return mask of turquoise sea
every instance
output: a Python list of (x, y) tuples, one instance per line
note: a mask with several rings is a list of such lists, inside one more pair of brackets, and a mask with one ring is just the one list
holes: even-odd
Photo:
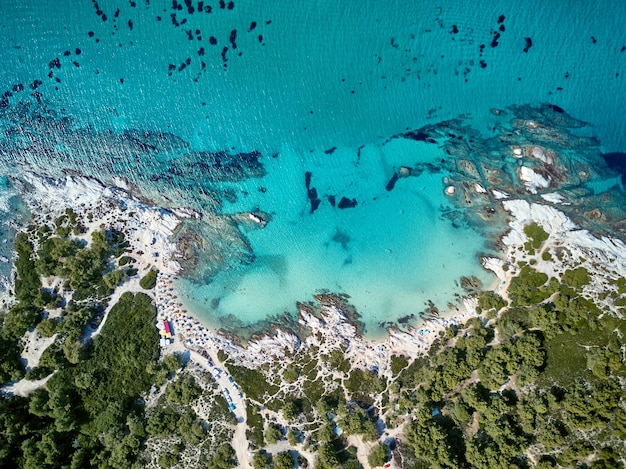
[[(238, 226), (239, 245), (212, 230), (207, 243), (219, 247), (218, 254), (200, 259), (208, 268), (180, 284), (191, 310), (206, 323), (229, 325), (235, 318), (245, 325), (294, 309), (296, 301), (308, 301), (319, 290), (349, 294), (373, 336), (381, 324), (423, 311), (431, 299), (441, 310), (460, 293), (459, 277), (475, 275), (488, 285), (495, 280), (479, 267), (478, 255), (492, 251), (485, 228), (452, 221), (443, 214), (452, 208), (444, 193), (443, 173), (425, 171), (421, 176), (399, 180), (391, 192), (384, 187), (399, 167), (433, 163), (447, 157), (437, 145), (392, 136), (464, 115), (474, 128), (488, 136), (496, 119), (489, 110), (519, 104), (552, 103), (591, 125), (603, 152), (621, 152), (626, 148), (623, 112), (626, 106), (626, 10), (622, 1), (440, 1), (303, 1), (295, 2), (155, 0), (102, 1), (0, 0), (0, 47), (2, 51), (0, 116), (2, 169), (15, 177), (28, 160), (31, 169), (56, 175), (69, 167), (106, 180), (116, 175), (130, 178), (149, 195), (166, 193), (174, 206), (188, 205), (220, 216), (258, 209), (272, 216), (264, 230)], [(222, 171), (220, 154), (239, 162), (240, 154), (258, 151), (261, 170), (234, 175)], [(313, 212), (306, 184), (307, 172), (320, 204)], [(334, 199), (356, 201), (356, 207), (340, 209), (330, 203)]]

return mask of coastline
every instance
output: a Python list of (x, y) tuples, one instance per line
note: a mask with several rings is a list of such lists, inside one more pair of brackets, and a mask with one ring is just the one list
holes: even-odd
[[(382, 374), (390, 373), (391, 355), (401, 355), (412, 358), (427, 353), (432, 344), (448, 327), (462, 324), (472, 317), (478, 317), (476, 296), (465, 296), (460, 307), (426, 319), (416, 326), (410, 325), (404, 331), (398, 327), (389, 327), (385, 337), (373, 339), (362, 336), (352, 321), (336, 306), (322, 305), (316, 315), (303, 306), (299, 308), (298, 325), (301, 329), (310, 331), (306, 337), (300, 337), (293, 331), (276, 326), (270, 331), (263, 331), (244, 345), (238, 344), (215, 328), (208, 327), (195, 318), (179, 300), (172, 280), (180, 268), (177, 258), (176, 246), (171, 239), (181, 221), (180, 216), (166, 210), (145, 205), (121, 189), (107, 187), (95, 180), (67, 176), (65, 181), (53, 181), (32, 175), (25, 180), (32, 186), (25, 199), (32, 213), (40, 213), (34, 218), (42, 223), (47, 216), (45, 202), (52, 199), (57, 201), (52, 216), (62, 214), (66, 207), (79, 207), (80, 216), (84, 219), (92, 212), (92, 221), (86, 224), (87, 234), (98, 226), (109, 225), (126, 233), (131, 249), (130, 255), (137, 259), (139, 276), (154, 268), (159, 270), (156, 286), (151, 293), (157, 306), (158, 322), (169, 321), (173, 329), (174, 347), (166, 345), (163, 351), (188, 349), (200, 353), (207, 349), (223, 351), (240, 365), (255, 368), (298, 353), (300, 349), (322, 348), (328, 351), (339, 349), (355, 368), (376, 369)], [(501, 237), (504, 248), (500, 257), (484, 257), (481, 262), (484, 268), (492, 271), (498, 277), (486, 290), (496, 292), (506, 298), (506, 289), (516, 269), (503, 270), (503, 265), (516, 266), (524, 257), (522, 247), (528, 240), (523, 231), (524, 224), (533, 221), (540, 223), (549, 233), (569, 242), (582, 242), (581, 251), (588, 252), (588, 248), (614, 245), (619, 254), (620, 246), (605, 238), (598, 243), (591, 234), (581, 235), (574, 224), (561, 212), (547, 205), (529, 204), (525, 201), (505, 199), (503, 205), (512, 215), (509, 231)], [(622, 262), (623, 270), (626, 274), (626, 262)]]
[[(189, 216), (185, 211), (174, 212), (147, 205), (119, 187), (109, 187), (94, 179), (71, 176), (62, 181), (27, 174), (24, 179), (25, 183), (15, 182), (33, 216), (34, 223), (44, 223), (62, 215), (67, 207), (74, 209), (85, 225), (85, 233), (77, 236), (86, 240), (90, 233), (102, 225), (122, 231), (130, 245), (129, 255), (136, 259), (137, 277), (141, 277), (151, 269), (157, 269), (159, 273), (155, 289), (149, 293), (154, 299), (158, 313), (158, 321), (171, 320), (176, 350), (187, 349), (201, 353), (206, 348), (223, 351), (243, 366), (257, 367), (276, 358), (285, 358), (285, 350), (295, 355), (300, 348), (323, 347), (328, 350), (339, 349), (357, 368), (389, 370), (391, 355), (404, 355), (413, 358), (425, 353), (446, 327), (461, 323), (476, 315), (476, 301), (464, 298), (461, 310), (447, 311), (423, 321), (420, 326), (409, 326), (404, 330), (390, 326), (384, 338), (373, 339), (362, 336), (353, 322), (336, 306), (321, 306), (316, 316), (305, 308), (299, 308), (298, 327), (311, 332), (303, 339), (293, 331), (280, 327), (261, 332), (244, 346), (236, 343), (217, 329), (209, 327), (195, 318), (178, 299), (172, 280), (180, 269), (180, 257), (172, 238), (183, 219), (181, 214)], [(57, 201), (51, 210), (49, 203), (50, 199)], [(173, 346), (166, 345), (163, 353)], [(118, 289), (125, 290), (124, 283)]]
[[(319, 348), (340, 350), (354, 367), (378, 370), (382, 374), (389, 373), (391, 356), (395, 354), (414, 358), (427, 352), (433, 343), (448, 327), (459, 325), (478, 315), (476, 294), (465, 294), (455, 305), (450, 303), (444, 313), (432, 308), (410, 326), (388, 326), (383, 337), (369, 337), (361, 331), (358, 321), (352, 317), (353, 307), (339, 296), (334, 301), (332, 295), (319, 295), (314, 303), (297, 303), (298, 316), (292, 327), (274, 324), (260, 331), (247, 341), (241, 341), (222, 330), (202, 323), (181, 301), (172, 279), (184, 269), (184, 263), (194, 261), (184, 258), (194, 252), (180, 233), (186, 219), (202, 218), (200, 214), (186, 208), (168, 209), (156, 207), (127, 187), (110, 187), (93, 178), (67, 175), (64, 180), (55, 180), (27, 172), (15, 185), (38, 223), (50, 223), (68, 209), (76, 210), (86, 233), (77, 236), (87, 241), (91, 232), (102, 226), (124, 233), (130, 249), (129, 255), (136, 260), (137, 279), (152, 269), (158, 270), (156, 286), (150, 293), (157, 307), (159, 324), (170, 321), (176, 349), (185, 348), (199, 352), (206, 348), (222, 351), (242, 366), (256, 367), (295, 355), (301, 350)], [(443, 177), (443, 192), (464, 213), (451, 216), (453, 224), (464, 217), (467, 223), (502, 225), (496, 244), (498, 255), (479, 259), (483, 268), (496, 274), (493, 283), (482, 287), (482, 291), (493, 291), (506, 299), (510, 282), (523, 264), (541, 261), (526, 254), (525, 246), (529, 240), (524, 231), (525, 224), (538, 223), (554, 240), (547, 250), (555, 254), (569, 245), (569, 261), (585, 257), (603, 258), (604, 262), (619, 260), (616, 274), (626, 271), (624, 242), (608, 237), (599, 239), (577, 226), (559, 207), (571, 209), (572, 201), (561, 185), (568, 183), (569, 157), (558, 153), (568, 135), (566, 128), (552, 134), (534, 120), (542, 116), (549, 120), (559, 117), (552, 108), (543, 106), (540, 110), (526, 107), (513, 109), (517, 113), (525, 112), (530, 117), (510, 121), (519, 131), (519, 139), (507, 134), (499, 143), (509, 174), (490, 159), (479, 160), (470, 155), (463, 141), (446, 139), (444, 130), (434, 127), (424, 128), (457, 162), (447, 167), (451, 172)], [(583, 184), (599, 170), (590, 166), (578, 168), (578, 177)], [(258, 216), (252, 212), (239, 214), (244, 221), (258, 223)], [(552, 268), (546, 275), (560, 280), (558, 269)], [(587, 140), (576, 139), (578, 145), (587, 145)], [(595, 266), (586, 261), (586, 266), (593, 271)]]
[[(363, 335), (353, 309), (342, 296), (318, 295), (315, 303), (298, 304), (298, 319), (292, 328), (275, 324), (245, 342), (217, 328), (208, 327), (186, 310), (173, 281), (180, 271), (181, 256), (174, 240), (186, 210), (172, 211), (148, 205), (123, 189), (107, 187), (92, 178), (67, 177), (63, 182), (46, 179), (30, 174), (22, 193), (37, 222), (51, 224), (69, 208), (75, 210), (84, 231), (76, 236), (88, 243), (92, 233), (106, 229), (121, 232), (128, 243), (125, 255), (133, 259), (133, 273), (115, 288), (98, 328), (86, 327), (84, 342), (91, 340), (107, 322), (107, 314), (124, 292), (146, 293), (156, 306), (156, 328), (161, 331), (158, 354), (164, 362), (176, 356), (227, 399), (227, 410), (233, 418), (234, 432), (230, 441), (240, 467), (250, 467), (251, 448), (258, 448), (248, 431), (266, 423), (287, 428), (294, 423), (280, 414), (280, 404), (265, 402), (272, 396), (255, 395), (253, 389), (244, 387), (251, 376), (288, 397), (293, 390), (323, 392), (340, 389), (358, 403), (360, 380), (370, 378), (381, 383), (395, 383), (400, 379), (399, 366), (408, 369), (424, 361), (416, 359), (450, 348), (450, 340), (460, 339), (475, 327), (485, 327), (508, 316), (479, 309), (479, 293), (464, 296), (460, 305), (440, 314), (435, 307), (423, 322), (404, 328), (388, 327), (384, 338), (372, 339)], [(624, 312), (610, 295), (599, 295), (616, 287), (617, 280), (626, 276), (626, 244), (616, 237), (596, 235), (573, 222), (557, 205), (568, 204), (567, 199), (543, 194), (535, 198), (510, 196), (498, 188), (490, 188), (499, 199), (499, 207), (507, 213), (507, 225), (498, 238), (499, 255), (480, 259), (481, 266), (495, 274), (497, 280), (479, 291), (493, 291), (509, 302), (508, 291), (512, 278), (520, 279), (526, 265), (560, 283), (566, 273), (579, 267), (588, 272), (590, 282), (581, 288), (582, 294), (613, 316), (623, 318)], [(396, 438), (401, 445), (409, 442), (403, 432), (418, 420), (411, 413), (398, 417), (394, 410), (386, 409), (383, 394), (371, 397), (372, 421), (379, 427), (376, 438)], [(22, 356), (30, 370), (37, 367), (47, 343), (34, 331), (27, 336)], [(4, 385), (2, 393), (27, 396), (45, 385), (54, 372), (43, 380), (25, 379)], [(481, 186), (457, 183), (464, 200), (485, 196)], [(347, 441), (358, 449), (362, 461), (373, 449), (369, 443), (351, 436)], [(315, 369), (315, 383), (321, 375), (321, 388), (311, 388), (309, 375), (303, 372), (307, 363), (319, 364), (320, 369)], [(533, 226), (547, 237), (534, 249), (534, 239), (528, 228)], [(52, 288), (61, 284), (58, 277), (43, 278), (44, 288)], [(157, 270), (152, 288), (141, 282), (149, 272)], [(150, 396), (144, 395), (147, 409), (152, 409), (158, 401), (150, 390)], [(296, 441), (295, 446), (312, 461), (315, 455)], [(210, 415), (198, 408), (198, 415), (209, 423)], [(324, 377), (338, 376), (343, 378), (324, 383)], [(292, 370), (297, 378), (295, 383), (287, 378)], [(525, 187), (531, 194), (535, 187)], [(49, 209), (50, 200), (57, 202)]]

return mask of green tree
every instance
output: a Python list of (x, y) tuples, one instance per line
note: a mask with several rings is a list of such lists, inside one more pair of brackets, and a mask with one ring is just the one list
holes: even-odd
[(373, 447), (368, 457), (368, 461), (371, 467), (376, 467), (383, 466), (388, 459), (389, 448), (383, 443), (379, 443)]
[(265, 433), (265, 439), (269, 444), (273, 444), (277, 443), (281, 438), (282, 440), (282, 432), (280, 428), (276, 425), (272, 424), (270, 424), (267, 429)]
[(229, 469), (235, 466), (237, 463), (235, 456), (235, 451), (229, 443), (223, 443), (217, 450), (211, 459), (211, 463), (210, 466), (216, 469)]
[(271, 456), (264, 451), (257, 451), (253, 457), (253, 465), (254, 469), (271, 469)]
[(57, 324), (55, 320), (51, 318), (49, 318), (42, 321), (37, 325), (37, 329), (42, 336), (48, 338), (53, 336), (56, 331), (56, 326)]
[(150, 270), (140, 281), (140, 285), (143, 289), (150, 290), (154, 288), (155, 287), (158, 274), (158, 270)]
[(285, 452), (281, 452), (277, 454), (273, 457), (273, 469), (293, 469), (295, 465), (295, 460), (293, 456), (290, 452), (286, 451)]
[(339, 461), (334, 447), (331, 443), (327, 443), (320, 446), (318, 453), (318, 463), (316, 467), (320, 469), (335, 469), (339, 467)]
[(291, 399), (286, 399), (284, 405), (282, 409), (283, 416), (286, 420), (290, 421), (296, 418), (301, 412), (301, 408), (299, 404), (295, 400)]

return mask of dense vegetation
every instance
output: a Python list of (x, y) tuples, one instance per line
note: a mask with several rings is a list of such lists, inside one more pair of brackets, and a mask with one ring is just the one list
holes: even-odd
[[(582, 268), (567, 271), (559, 285), (525, 266), (512, 284), (514, 305), (489, 322), (474, 318), (458, 331), (452, 331), (432, 348), (428, 358), (414, 362), (400, 374), (396, 384), (402, 411), (411, 412), (415, 419), (406, 432), (406, 459), (419, 467), (621, 467), (626, 455), (626, 415), (623, 389), (626, 370), (622, 355), (626, 322), (607, 314), (582, 294), (580, 288), (588, 283), (588, 273)], [(538, 293), (543, 302), (537, 303), (535, 293), (549, 288), (550, 294)], [(484, 298), (484, 304), (491, 303), (494, 299)]]
[[(510, 304), (493, 291), (478, 294), (478, 317), (443, 332), (427, 354), (413, 361), (399, 355), (391, 358), (391, 379), (373, 370), (352, 369), (340, 349), (324, 354), (314, 347), (284, 362), (251, 369), (235, 364), (224, 354), (219, 355), (246, 396), (248, 436), (255, 468), (282, 469), (307, 466), (295, 451), (270, 454), (263, 448), (286, 439), (293, 449), (299, 445), (316, 454), (316, 469), (362, 468), (351, 441), (355, 437), (372, 444), (367, 462), (377, 468), (393, 457), (405, 467), (429, 468), (500, 467), (621, 467), (626, 459), (625, 334), (626, 279), (616, 279), (604, 285), (607, 291), (588, 293), (593, 279), (582, 263), (562, 269), (558, 280), (537, 269), (537, 260), (560, 255), (541, 250), (548, 235), (536, 223), (526, 227), (528, 262), (520, 262), (508, 288)], [(28, 370), (27, 379), (50, 377), (46, 385), (25, 398), (4, 395), (0, 400), (0, 467), (142, 467), (149, 463), (158, 466), (229, 468), (237, 464), (231, 442), (234, 424), (226, 401), (208, 375), (187, 370), (179, 357), (171, 355), (160, 361), (155, 309), (148, 295), (125, 293), (111, 309), (100, 333), (93, 341), (85, 341), (85, 325), (96, 325), (115, 286), (134, 274), (122, 235), (105, 231), (93, 233), (89, 243), (69, 236), (83, 230), (75, 219), (68, 213), (51, 228), (41, 227), (19, 235), (16, 240), (15, 304), (2, 314), (0, 379), (4, 382), (24, 378), (20, 339), (34, 327), (43, 337), (55, 337), (36, 368)], [(404, 424), (404, 436), (397, 447), (379, 432), (382, 422), (388, 428)], [(65, 281), (55, 289), (43, 289), (41, 279), (53, 275)], [(140, 281), (143, 288), (153, 288), (157, 271), (151, 271)], [(205, 420), (195, 412), (204, 408)]]
[[(16, 254), (15, 304), (1, 315), (0, 351), (3, 355), (0, 370), (1, 382), (24, 378), (24, 369), (20, 360), (21, 340), (26, 331), (35, 327), (43, 337), (54, 337), (54, 342), (43, 353), (38, 367), (28, 370), (27, 379), (49, 378), (46, 385), (25, 398), (5, 395), (0, 400), (0, 467), (34, 468), (57, 467), (77, 468), (92, 467), (144, 467), (146, 442), (166, 434), (179, 439), (169, 452), (158, 454), (158, 463), (166, 468), (187, 447), (209, 445), (203, 451), (191, 450), (202, 455), (204, 466), (220, 468), (234, 467), (233, 451), (228, 444), (232, 431), (228, 428), (228, 406), (221, 396), (204, 396), (205, 392), (191, 376), (185, 374), (168, 384), (168, 378), (182, 366), (178, 357), (168, 356), (159, 363), (159, 335), (156, 326), (156, 309), (150, 297), (142, 293), (125, 293), (111, 309), (99, 334), (91, 342), (85, 339), (85, 325), (95, 326), (107, 306), (107, 298), (116, 286), (133, 273), (128, 267), (120, 267), (132, 263), (132, 258), (124, 256), (125, 244), (122, 234), (111, 231), (94, 232), (89, 243), (68, 236), (84, 231), (70, 212), (55, 222), (56, 231), (44, 226), (19, 234), (15, 242)], [(188, 405), (203, 397), (214, 410), (216, 419), (227, 423), (224, 431), (213, 431), (209, 436), (205, 427)], [(144, 400), (152, 387), (165, 386), (162, 402), (147, 413)], [(43, 289), (41, 279), (50, 276), (62, 279), (61, 284), (53, 289)], [(44, 319), (52, 310), (55, 314)]]

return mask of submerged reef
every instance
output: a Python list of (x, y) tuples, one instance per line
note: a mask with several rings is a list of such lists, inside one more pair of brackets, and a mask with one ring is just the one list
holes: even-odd
[(0, 173), (17, 176), (26, 171), (54, 178), (60, 178), (70, 175), (94, 177), (109, 185), (116, 185), (148, 198), (158, 205), (166, 208), (179, 207), (189, 207), (199, 211), (215, 211), (219, 209), (223, 194), (215, 184), (221, 182), (234, 182), (253, 177), (262, 177), (265, 173), (259, 152), (233, 153), (225, 150), (216, 152), (194, 150), (189, 143), (171, 133), (146, 130), (130, 129), (118, 134), (110, 130), (98, 131), (91, 127), (79, 128), (75, 119), (47, 106), (42, 102), (37, 104), (22, 102), (15, 106), (0, 108), (0, 121), (3, 125), (2, 144), (0, 148)]
[(487, 134), (472, 127), (470, 118), (458, 118), (397, 135), (393, 138), (406, 138), (440, 146), (448, 156), (435, 163), (420, 163), (410, 168), (411, 175), (419, 175), (423, 170), (440, 172), (445, 175), (446, 192), (456, 208), (444, 214), (455, 223), (469, 223), (489, 230), (490, 225), (502, 225), (508, 216), (498, 201), (509, 198), (556, 203), (576, 224), (583, 228), (623, 238), (626, 234), (626, 202), (620, 174), (610, 167), (600, 153), (600, 143), (596, 138), (584, 135), (591, 133), (589, 125), (570, 116), (557, 106), (547, 104), (540, 107), (524, 106), (513, 106), (505, 110), (492, 110), (496, 122)]
[[(72, 117), (48, 107), (42, 103), (23, 103), (0, 109), (0, 121), (3, 125), (0, 150), (0, 172), (19, 180), (29, 173), (54, 179), (79, 176), (97, 179), (106, 185), (119, 187), (136, 199), (177, 212), (185, 211), (174, 234), (181, 275), (199, 285), (206, 285), (221, 271), (252, 264), (257, 257), (247, 235), (250, 230), (263, 229), (278, 214), (263, 212), (263, 205), (249, 208), (250, 212), (224, 214), (223, 205), (246, 195), (234, 183), (265, 176), (263, 157), (259, 152), (203, 151), (192, 148), (190, 143), (171, 133), (132, 129), (119, 133), (79, 127)], [(620, 174), (610, 167), (600, 153), (600, 142), (594, 138), (588, 125), (570, 116), (562, 108), (547, 104), (539, 107), (518, 106), (492, 111), (487, 120), (465, 116), (397, 134), (381, 146), (397, 139), (412, 140), (438, 149), (430, 159), (411, 155), (391, 172), (391, 178), (386, 181), (385, 192), (401, 190), (402, 180), (418, 178), (423, 174), (441, 174), (444, 191), (452, 205), (439, 207), (438, 216), (447, 218), (453, 226), (472, 226), (497, 248), (511, 216), (500, 203), (509, 198), (556, 205), (581, 228), (622, 238), (626, 233), (626, 206)], [(338, 193), (321, 193), (316, 171), (306, 171), (302, 183), (302, 202), (305, 211), (313, 214), (323, 202), (343, 210), (367, 203)], [(344, 250), (348, 241), (340, 237)], [(333, 148), (323, 153), (334, 154)], [(294, 302), (307, 298), (292, 298)], [(229, 316), (229, 323), (237, 323)]]

